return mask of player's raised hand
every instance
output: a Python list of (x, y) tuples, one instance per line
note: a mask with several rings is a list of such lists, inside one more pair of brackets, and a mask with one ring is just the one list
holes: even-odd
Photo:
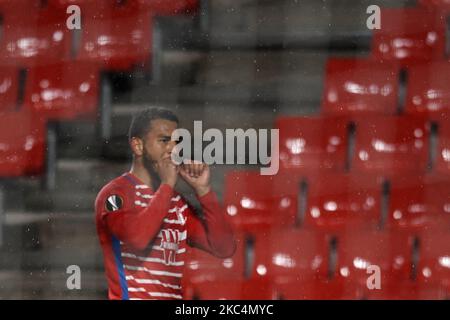
[(190, 161), (186, 163), (186, 161), (180, 166), (180, 170), (179, 172), (183, 179), (194, 189), (198, 196), (202, 196), (206, 194), (210, 191), (210, 170), (208, 165), (204, 163), (197, 161)]
[(179, 171), (179, 166), (175, 165), (171, 160), (170, 158), (159, 161), (155, 164), (155, 168), (159, 175), (161, 180), (161, 183), (170, 185), (172, 188), (175, 186), (177, 179)]

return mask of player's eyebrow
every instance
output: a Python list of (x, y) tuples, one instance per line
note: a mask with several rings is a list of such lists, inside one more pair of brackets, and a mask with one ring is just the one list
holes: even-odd
[(170, 138), (172, 137), (167, 135), (161, 134), (157, 136), (159, 137), (158, 138), (170, 139), (168, 140), (172, 139)]

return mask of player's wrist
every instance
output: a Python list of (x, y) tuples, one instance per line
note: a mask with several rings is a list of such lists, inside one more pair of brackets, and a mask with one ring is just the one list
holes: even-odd
[(208, 186), (200, 186), (195, 188), (195, 191), (198, 197), (201, 197), (207, 194), (211, 191), (211, 189), (210, 185), (206, 185)]
[(161, 184), (164, 184), (170, 186), (172, 188), (174, 188), (176, 183), (176, 181), (167, 180), (163, 180), (162, 182), (161, 180)]

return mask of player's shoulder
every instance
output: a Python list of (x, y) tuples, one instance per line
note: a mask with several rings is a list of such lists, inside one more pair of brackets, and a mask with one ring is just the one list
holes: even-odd
[(125, 175), (121, 175), (121, 176), (115, 178), (107, 183), (99, 192), (97, 196), (97, 201), (108, 197), (116, 194), (122, 196), (120, 197), (125, 197), (129, 195), (133, 188), (133, 185), (126, 179)]

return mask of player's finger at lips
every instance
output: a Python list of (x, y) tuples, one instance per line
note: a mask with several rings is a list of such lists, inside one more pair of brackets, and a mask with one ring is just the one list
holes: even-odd
[(189, 176), (192, 176), (192, 169), (190, 164), (187, 164), (185, 167), (186, 171)]
[(196, 175), (199, 176), (200, 176), (202, 172), (202, 166), (201, 164), (197, 164), (195, 165)]

